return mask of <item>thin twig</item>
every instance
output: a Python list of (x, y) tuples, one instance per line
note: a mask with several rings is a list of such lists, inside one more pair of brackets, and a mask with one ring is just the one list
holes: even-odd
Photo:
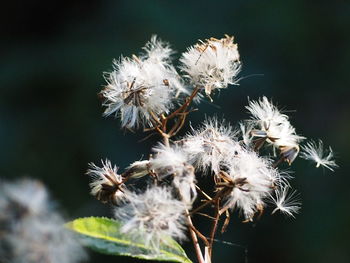
[(196, 189), (199, 190), (200, 193), (205, 196), (208, 200), (212, 200), (212, 198), (207, 194), (197, 185), (195, 185)]
[(182, 113), (181, 115), (177, 120), (169, 132), (169, 136), (173, 136), (173, 134), (178, 128), (179, 127), (180, 127), (182, 123), (182, 126), (185, 118), (185, 117)]
[(214, 239), (218, 224), (218, 223), (220, 216), (219, 211), (220, 207), (220, 198), (218, 198), (215, 203), (215, 218), (213, 222), (210, 234), (209, 243), (210, 241), (209, 248), (209, 253), (210, 259), (212, 255), (213, 243)]
[(188, 227), (190, 234), (194, 247), (198, 261), (198, 263), (206, 263), (204, 259), (203, 255), (198, 242), (197, 235), (196, 235), (192, 221), (187, 209), (186, 210), (187, 217)]
[(214, 199), (210, 200), (204, 202), (206, 203), (204, 203), (195, 209), (191, 211), (191, 214), (195, 214), (196, 213), (208, 205), (212, 203), (213, 203)]
[(215, 218), (206, 214), (198, 212), (197, 211), (196, 215), (200, 215), (201, 216), (206, 217), (212, 220), (215, 220)]
[(224, 207), (219, 210), (219, 215), (221, 215), (225, 212), (231, 207), (227, 205), (227, 206)]
[(163, 141), (165, 145), (165, 146), (169, 146), (169, 135), (161, 130), (157, 125), (155, 128), (158, 133), (163, 137)]
[(162, 126), (162, 123), (159, 119), (153, 112), (153, 111), (150, 110), (149, 112), (151, 116), (154, 120), (155, 121), (159, 124), (158, 125)]
[(186, 100), (184, 104), (179, 108), (168, 116), (167, 115), (167, 119), (171, 119), (173, 118), (179, 113), (183, 112), (190, 104), (194, 98), (198, 93), (200, 89), (199, 87), (196, 87), (193, 91), (191, 95)]
[(166, 130), (167, 124), (167, 120), (168, 120), (164, 115), (163, 113), (161, 116), (161, 121), (164, 133)]
[(189, 112), (185, 112), (184, 114), (183, 112), (183, 116), (179, 119), (181, 119), (181, 121), (176, 130), (172, 131), (171, 131), (170, 135), (171, 134), (170, 136), (174, 136), (181, 130), (185, 123), (185, 121)]
[(197, 229), (193, 226), (192, 225), (192, 230), (197, 234), (199, 238), (201, 238), (205, 245), (205, 246), (209, 246), (209, 242), (207, 238), (208, 237), (206, 237)]
[(145, 141), (154, 135), (156, 135), (156, 133), (151, 133), (145, 137), (144, 138), (139, 140), (138, 142), (141, 143), (139, 142), (144, 142)]

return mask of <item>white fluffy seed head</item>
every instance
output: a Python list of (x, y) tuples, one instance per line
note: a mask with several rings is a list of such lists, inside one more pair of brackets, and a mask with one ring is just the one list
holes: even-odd
[(237, 80), (236, 77), (240, 70), (241, 66), (237, 45), (233, 43), (233, 37), (227, 36), (227, 34), (224, 38), (220, 39), (211, 38), (200, 42), (192, 47), (188, 48), (187, 52), (183, 53), (180, 59), (181, 64), (181, 68), (193, 85), (204, 88), (206, 94), (209, 96), (213, 90), (225, 88), (230, 84), (236, 84)]
[(159, 115), (162, 113), (168, 113), (173, 106), (174, 101), (181, 92), (188, 93), (184, 87), (181, 79), (175, 69), (170, 63), (171, 59), (170, 56), (173, 52), (169, 45), (159, 40), (155, 36), (144, 47), (145, 53), (139, 57), (126, 58), (122, 57), (119, 61), (114, 61), (114, 70), (106, 75), (107, 86), (100, 93), (104, 99), (103, 104), (106, 108), (104, 114), (106, 116), (113, 114), (120, 117), (122, 122), (122, 127), (132, 128), (136, 128), (140, 126), (152, 126), (152, 115)]
[(128, 202), (115, 210), (115, 215), (117, 219), (121, 220), (123, 225), (121, 229), (122, 232), (127, 233), (134, 237), (138, 242), (142, 241), (146, 244), (144, 245), (152, 247), (156, 252), (164, 242), (165, 244), (168, 236), (172, 237), (178, 240), (182, 240), (185, 239), (185, 215), (186, 207), (183, 202), (173, 198), (170, 188), (153, 186), (155, 187), (149, 188), (142, 194), (133, 193), (129, 195)]
[(328, 150), (324, 150), (323, 143), (320, 139), (318, 142), (312, 141), (307, 142), (306, 144), (302, 146), (302, 150), (300, 156), (301, 158), (312, 161), (315, 163), (317, 168), (321, 166), (322, 166), (334, 172), (334, 168), (338, 167), (334, 160), (334, 155), (331, 147), (330, 146)]
[(189, 94), (189, 92), (185, 86), (181, 78), (175, 68), (172, 64), (172, 56), (175, 52), (170, 46), (170, 44), (161, 40), (155, 35), (153, 35), (150, 41), (146, 43), (146, 44), (143, 48), (144, 52), (141, 56), (141, 60), (146, 60), (158, 65), (163, 68), (166, 73), (167, 77), (163, 82), (168, 83), (172, 91), (175, 92), (175, 99), (181, 94)]
[(294, 127), (290, 124), (288, 116), (280, 112), (277, 107), (272, 104), (265, 96), (257, 101), (249, 101), (249, 104), (246, 108), (248, 109), (252, 116), (253, 123), (256, 125), (259, 132), (255, 132), (255, 136), (262, 137), (267, 137), (267, 142), (271, 144), (275, 147), (286, 147), (284, 146), (293, 147), (298, 146), (299, 142), (304, 139), (304, 137), (297, 135)]
[(232, 209), (237, 208), (242, 212), (247, 220), (251, 219), (258, 209), (264, 205), (264, 200), (272, 190), (274, 186), (279, 180), (280, 176), (277, 170), (271, 167), (271, 162), (268, 160), (258, 156), (254, 151), (242, 151), (234, 158), (232, 158), (227, 168), (228, 169), (228, 173), (235, 185), (227, 200), (226, 205), (232, 208)]
[(182, 141), (184, 150), (188, 155), (189, 160), (196, 167), (205, 172), (209, 169), (215, 173), (219, 171), (221, 165), (231, 158), (232, 154), (238, 153), (241, 149), (238, 142), (235, 139), (235, 133), (229, 125), (226, 125), (223, 120), (221, 124), (215, 117), (211, 119), (207, 119), (203, 124), (202, 127), (197, 130), (192, 129), (192, 133), (186, 136)]
[(91, 195), (95, 196), (99, 200), (104, 203), (110, 202), (116, 204), (123, 200), (128, 192), (124, 183), (122, 176), (118, 174), (118, 168), (112, 165), (110, 161), (106, 159), (105, 161), (101, 160), (102, 166), (103, 167), (99, 167), (92, 163), (89, 164), (89, 168), (86, 173), (87, 175), (91, 177), (92, 181), (89, 185), (91, 189)]
[(169, 43), (167, 43), (161, 40), (155, 35), (153, 35), (150, 41), (146, 43), (144, 47), (143, 46), (144, 53), (141, 58), (144, 60), (150, 59), (151, 60), (155, 63), (160, 63), (166, 67), (170, 67), (171, 61), (171, 56), (175, 53), (173, 49), (170, 47)]
[(71, 232), (64, 227), (65, 220), (62, 217), (54, 208), (53, 204), (49, 199), (47, 189), (40, 183), (33, 180), (26, 179), (11, 183), (3, 182), (0, 183), (0, 257), (2, 262), (27, 263), (49, 262), (54, 263), (62, 262), (73, 263), (80, 262), (86, 258), (86, 254), (79, 243)]
[(183, 174), (185, 167), (187, 163), (187, 155), (182, 148), (176, 145), (171, 146), (166, 146), (162, 144), (158, 144), (158, 146), (154, 147), (153, 150), (155, 154), (153, 156), (150, 160), (150, 165), (151, 169), (156, 171), (156, 173), (162, 177), (164, 177), (172, 174), (179, 175)]
[(185, 151), (178, 145), (166, 146), (162, 144), (157, 145), (159, 146), (152, 148), (155, 153), (150, 160), (150, 167), (160, 178), (164, 178), (172, 174), (173, 178), (172, 183), (178, 191), (183, 201), (190, 206), (197, 197), (195, 173), (194, 172), (194, 167), (188, 163), (188, 157)]

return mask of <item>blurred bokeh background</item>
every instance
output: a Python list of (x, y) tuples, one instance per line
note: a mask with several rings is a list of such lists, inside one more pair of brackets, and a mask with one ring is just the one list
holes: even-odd
[[(207, 102), (200, 105), (200, 111), (191, 115), (193, 126), (202, 121), (206, 114), (222, 116), (233, 123), (247, 117), (245, 107), (248, 97), (255, 99), (265, 94), (290, 112), (291, 120), (300, 134), (313, 139), (322, 138), (326, 145), (331, 145), (337, 154), (337, 161), (340, 166), (334, 173), (320, 169), (298, 158), (294, 165), (295, 177), (292, 184), (301, 193), (303, 208), (295, 220), (278, 215), (271, 216), (267, 213), (254, 224), (243, 224), (234, 216), (227, 233), (217, 239), (234, 243), (229, 245), (216, 242), (215, 247), (214, 262), (226, 263), (233, 262), (350, 262), (349, 160), (350, 134), (349, 78), (350, 60), (350, 4), (349, 0), (319, 1), (291, 0), (280, 1), (270, 0), (184, 1), (180, 0), (118, 1), (73, 0), (69, 1), (13, 1), (3, 2), (0, 11), (0, 177), (10, 179), (25, 177), (38, 178), (46, 184), (69, 218), (92, 215), (111, 215), (110, 208), (101, 204), (89, 195), (88, 178), (84, 175), (88, 162), (98, 162), (102, 158), (108, 158), (122, 168), (146, 155), (156, 138), (140, 143), (143, 133), (132, 134), (121, 131), (118, 120), (101, 118), (102, 110), (97, 94), (104, 85), (103, 72), (111, 70), (112, 59), (137, 53), (153, 33), (170, 42), (179, 54), (198, 40), (213, 36), (219, 38), (226, 33), (235, 36), (243, 63), (240, 85), (225, 90), (215, 97), (214, 103)], [(99, 255), (92, 253), (90, 262), (136, 262), (125, 258)], [(184, 246), (192, 250), (191, 243)]]

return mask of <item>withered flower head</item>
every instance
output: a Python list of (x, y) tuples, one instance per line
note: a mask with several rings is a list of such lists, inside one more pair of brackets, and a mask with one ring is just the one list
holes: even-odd
[(127, 192), (126, 186), (123, 182), (122, 176), (117, 173), (118, 168), (116, 166), (112, 167), (111, 162), (106, 159), (106, 161), (102, 161), (102, 167), (99, 167), (92, 163), (89, 164), (89, 168), (86, 173), (88, 175), (92, 178), (92, 182), (89, 184), (91, 188), (91, 194), (97, 198), (97, 199), (103, 203), (110, 203), (117, 204), (124, 199)]
[(128, 234), (133, 238), (139, 242), (145, 242), (146, 245), (157, 251), (159, 250), (160, 244), (166, 242), (169, 236), (179, 240), (186, 239), (185, 231), (186, 219), (185, 221), (186, 206), (183, 202), (174, 198), (172, 194), (172, 189), (167, 187), (154, 186), (149, 188), (143, 193), (139, 193), (131, 192), (126, 202), (115, 210), (115, 215), (122, 223), (121, 231)]
[(166, 146), (162, 144), (158, 144), (157, 147), (152, 148), (155, 153), (150, 162), (150, 167), (155, 173), (155, 174), (161, 178), (165, 178), (172, 175), (172, 184), (177, 190), (183, 201), (189, 206), (193, 203), (197, 196), (195, 175), (194, 171), (194, 167), (188, 163), (188, 156), (184, 149), (178, 145)]
[(168, 44), (159, 40), (155, 35), (143, 48), (145, 52), (138, 57), (134, 55), (130, 58), (126, 57), (122, 57), (118, 60), (114, 61), (114, 70), (105, 75), (107, 83), (106, 87), (100, 92), (103, 99), (103, 106), (107, 106), (103, 115), (107, 116), (113, 114), (120, 117), (123, 127), (131, 128), (138, 128), (139, 126), (148, 127), (153, 125), (152, 121), (153, 115), (159, 115), (163, 113), (168, 113), (173, 106), (178, 94), (187, 92), (183, 85), (180, 77), (172, 65), (170, 56), (173, 52)]
[(299, 146), (297, 145), (293, 146), (281, 146), (279, 147), (281, 155), (288, 164), (291, 165), (297, 156), (300, 150)]
[(209, 170), (215, 173), (219, 172), (221, 165), (231, 159), (231, 153), (237, 153), (242, 150), (235, 138), (236, 133), (229, 124), (228, 124), (223, 120), (219, 120), (216, 118), (208, 118), (199, 129), (195, 130), (195, 129), (182, 140), (184, 150), (187, 154), (190, 161), (195, 167), (205, 172)]
[(278, 108), (269, 101), (267, 97), (263, 97), (257, 101), (249, 101), (249, 105), (246, 107), (252, 115), (252, 119), (251, 121), (255, 128), (251, 130), (251, 135), (259, 139), (255, 139), (256, 147), (258, 149), (266, 142), (281, 151), (281, 154), (290, 165), (299, 153), (299, 142), (306, 138), (297, 134), (294, 127), (291, 124), (288, 116), (280, 112)]
[(225, 37), (221, 39), (212, 38), (201, 41), (197, 44), (187, 49), (187, 52), (183, 53), (180, 62), (182, 63), (181, 68), (187, 75), (186, 77), (190, 80), (193, 85), (204, 88), (206, 94), (210, 96), (213, 90), (225, 88), (230, 84), (237, 84), (236, 76), (240, 72), (241, 66), (237, 45), (238, 44), (234, 44), (232, 36), (225, 35)]
[(253, 151), (241, 151), (238, 156), (232, 158), (227, 168), (227, 174), (225, 180), (229, 183), (228, 188), (231, 188), (226, 198), (226, 205), (232, 209), (236, 208), (240, 210), (248, 221), (250, 220), (256, 212), (262, 209), (264, 205), (264, 199), (269, 196), (275, 185), (280, 183), (280, 176), (277, 170), (271, 167), (271, 161), (259, 156)]

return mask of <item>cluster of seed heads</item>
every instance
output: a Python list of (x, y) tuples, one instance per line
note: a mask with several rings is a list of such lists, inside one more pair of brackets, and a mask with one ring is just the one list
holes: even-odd
[[(238, 83), (241, 65), (238, 47), (234, 42), (234, 38), (227, 35), (222, 39), (211, 38), (189, 47), (180, 57), (178, 69), (172, 64), (174, 52), (168, 43), (164, 42), (153, 36), (138, 56), (134, 55), (130, 58), (122, 57), (114, 62), (114, 70), (106, 75), (107, 86), (101, 91), (106, 116), (113, 114), (121, 119), (121, 126), (130, 129), (141, 129), (159, 134), (163, 140), (152, 148), (152, 153), (149, 158), (131, 163), (122, 174), (107, 160), (102, 163), (102, 168), (91, 163), (87, 174), (91, 176), (91, 194), (101, 201), (113, 204), (116, 218), (123, 223), (122, 231), (131, 235), (138, 239), (142, 236), (146, 243), (157, 250), (167, 235), (180, 240), (186, 239), (186, 229), (193, 231), (191, 216), (202, 211), (205, 206), (215, 206), (217, 221), (223, 214), (228, 218), (230, 212), (238, 211), (246, 222), (252, 221), (270, 204), (274, 204), (273, 215), (277, 210), (293, 218), (300, 208), (300, 200), (290, 184), (291, 173), (279, 167), (286, 163), (291, 166), (298, 156), (316, 162), (317, 167), (321, 166), (332, 170), (338, 166), (334, 163), (332, 148), (324, 155), (322, 142), (317, 143), (310, 141), (303, 144), (306, 138), (297, 133), (286, 114), (282, 112), (265, 95), (257, 100), (249, 100), (246, 108), (250, 115), (234, 127), (225, 121), (217, 118), (207, 118), (200, 127), (191, 129), (185, 136), (179, 138), (175, 136), (183, 126), (187, 117), (191, 111), (190, 104), (213, 99), (216, 92)], [(213, 186), (213, 193), (206, 193), (200, 188), (201, 182), (209, 179)], [(136, 190), (132, 187), (135, 180), (143, 180), (145, 187)], [(204, 236), (204, 241), (210, 248), (213, 238), (205, 240)], [(226, 219), (224, 229), (230, 220)], [(198, 229), (195, 233), (200, 236)]]

